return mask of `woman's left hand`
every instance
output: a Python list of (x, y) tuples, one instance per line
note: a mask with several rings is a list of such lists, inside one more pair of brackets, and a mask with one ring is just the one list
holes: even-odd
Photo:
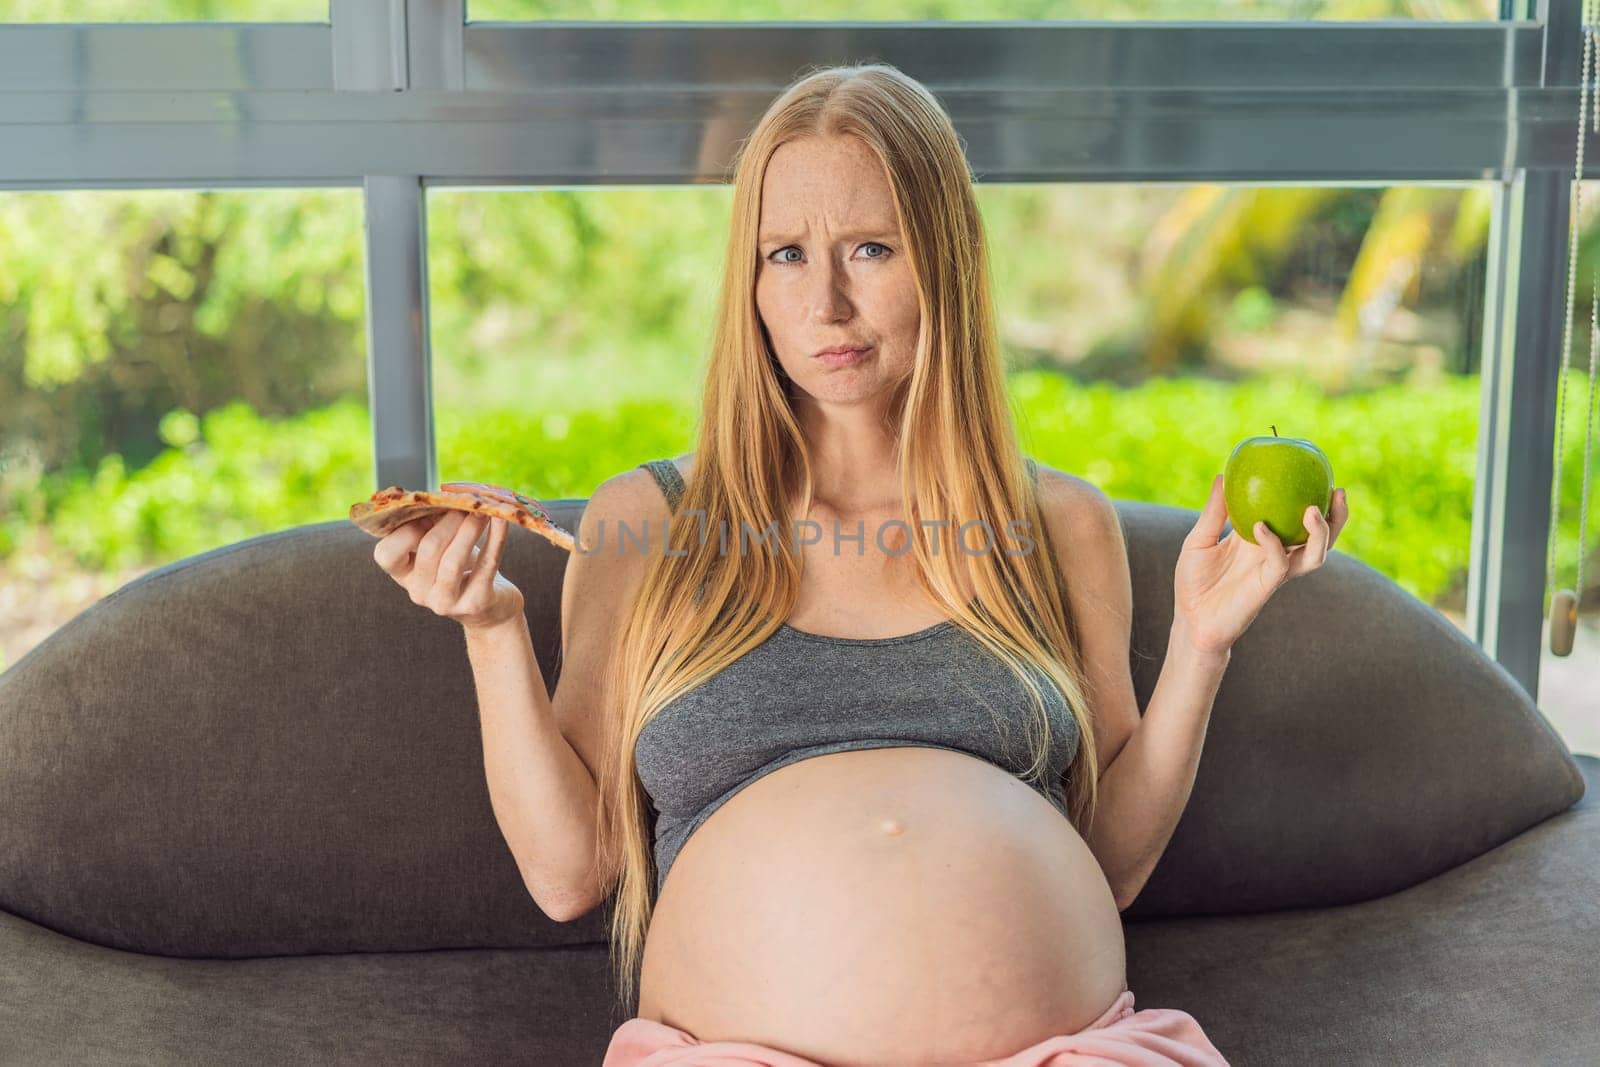
[(1244, 632), (1277, 589), (1294, 578), (1320, 568), (1348, 519), (1348, 506), (1343, 488), (1334, 489), (1326, 522), (1315, 504), (1308, 507), (1303, 519), (1310, 536), (1306, 543), (1285, 548), (1279, 538), (1263, 523), (1256, 524), (1254, 545), (1235, 532), (1219, 541), (1227, 515), (1221, 474), (1214, 479), (1208, 500), (1194, 528), (1185, 539), (1174, 575), (1174, 626), (1182, 628), (1192, 648), (1204, 653), (1226, 653)]

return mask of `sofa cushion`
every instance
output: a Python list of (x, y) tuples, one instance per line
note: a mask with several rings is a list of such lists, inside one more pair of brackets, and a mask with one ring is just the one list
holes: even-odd
[(403, 1065), (475, 1064), (598, 1065), (611, 1033), (621, 1024), (605, 945), (334, 954), (228, 960), (171, 958), (124, 952), (76, 940), (0, 910), (0, 1062), (9, 1065), (149, 1065), (296, 1064)]
[[(87, 941), (146, 953), (235, 957), (280, 954), (570, 944), (605, 938), (598, 910), (575, 924), (550, 923), (527, 894), (488, 804), (472, 678), (459, 625), (419, 607), (374, 563), (372, 537), (342, 520), (269, 534), (185, 559), (142, 576), (90, 607), (0, 676), (0, 809), (12, 813), (11, 833), (0, 837), (0, 908)], [(1554, 731), (1512, 678), (1438, 614), (1377, 572), (1336, 550), (1320, 571), (1285, 585), (1239, 642), (1215, 703), (1194, 788), (1183, 818), (1129, 917), (1234, 913), (1349, 903), (1393, 893), (1474, 858), (1574, 803), (1584, 790), (1577, 767)], [(1131, 665), (1141, 708), (1155, 687), (1171, 617), (1171, 574), (1195, 511), (1119, 501), (1128, 538), (1135, 611)], [(520, 527), (509, 538), (503, 570), (524, 592), (538, 662), (552, 691), (558, 686), (561, 584), (568, 554)], [(584, 500), (550, 502), (555, 521), (576, 530)]]
[(1192, 1013), (1234, 1067), (1292, 1064), (1387, 1065), (1592, 1065), (1599, 1061), (1600, 913), (1600, 758), (1580, 756), (1589, 789), (1580, 803), (1444, 874), (1389, 896), (1348, 906), (1267, 914), (1135, 921), (1127, 923), (1127, 963), (1136, 1008), (1178, 1007)]
[[(69, 621), (0, 676), (0, 803), (8, 828), (0, 838), (0, 908), (88, 942), (151, 954), (226, 957), (568, 944), (595, 940), (594, 928), (548, 920), (526, 890), (489, 804), (472, 676), (460, 625), (415, 604), (373, 560), (374, 538), (342, 520), (271, 533), (175, 562), (134, 579)], [(507, 572), (526, 592), (541, 669), (552, 689), (556, 683), (560, 583), (568, 554), (530, 531), (512, 527), (504, 558)], [(565, 526), (582, 502), (551, 509)]]
[[(1128, 921), (1128, 978), (1139, 1008), (1178, 1008), (1191, 1012), (1234, 1067), (1292, 1064), (1590, 1064), (1600, 1043), (1600, 1017), (1593, 1008), (1600, 970), (1600, 800), (1593, 789), (1580, 804), (1456, 869), (1393, 896), (1356, 905), (1265, 915)], [(0, 1061), (26, 1063), (492, 1063), (597, 1064), (623, 1014), (615, 1009), (606, 946), (365, 954), (237, 961), (161, 959), (87, 945), (0, 911)], [(1600, 787), (1600, 759), (1580, 760), (1592, 786)]]
[[(1192, 794), (1166, 850), (1127, 914), (1131, 917), (1241, 913), (1353, 903), (1397, 892), (1472, 859), (1574, 804), (1584, 793), (1583, 777), (1563, 741), (1516, 680), (1439, 613), (1369, 566), (1335, 548), (1320, 569), (1280, 587), (1236, 645), (1213, 705)], [(1135, 609), (1131, 664), (1141, 711), (1156, 687), (1172, 620), (1172, 580), (1181, 545), (1199, 515), (1191, 509), (1117, 501), (1128, 543)]]

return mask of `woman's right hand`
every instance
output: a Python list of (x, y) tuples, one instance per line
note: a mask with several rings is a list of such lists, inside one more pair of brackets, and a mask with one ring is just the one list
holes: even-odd
[[(373, 556), (380, 567), (408, 592), (411, 601), (472, 630), (494, 627), (516, 618), (525, 609), (522, 591), (498, 572), (509, 521), (451, 509), (441, 515), (423, 517), (406, 522), (378, 540)], [(483, 550), (475, 545), (486, 524), (491, 528)]]

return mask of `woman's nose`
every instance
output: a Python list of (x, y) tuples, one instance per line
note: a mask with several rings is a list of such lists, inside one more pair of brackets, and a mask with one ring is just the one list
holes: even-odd
[(848, 276), (841, 266), (829, 262), (818, 267), (810, 280), (812, 291), (808, 294), (816, 316), (826, 321), (832, 321), (848, 313), (850, 302), (848, 292)]

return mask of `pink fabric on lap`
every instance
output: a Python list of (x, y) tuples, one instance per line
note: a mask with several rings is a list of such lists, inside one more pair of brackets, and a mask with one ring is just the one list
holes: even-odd
[[(1076, 1034), (1054, 1036), (1001, 1059), (981, 1061), (971, 1067), (1217, 1067), (1227, 1067), (1227, 1062), (1191, 1015), (1178, 1009), (1133, 1010), (1134, 994), (1126, 989), (1100, 1018)], [(828, 1067), (810, 1059), (759, 1044), (733, 1041), (700, 1042), (686, 1031), (657, 1021), (634, 1017), (617, 1029), (609, 1045), (601, 1067)]]

